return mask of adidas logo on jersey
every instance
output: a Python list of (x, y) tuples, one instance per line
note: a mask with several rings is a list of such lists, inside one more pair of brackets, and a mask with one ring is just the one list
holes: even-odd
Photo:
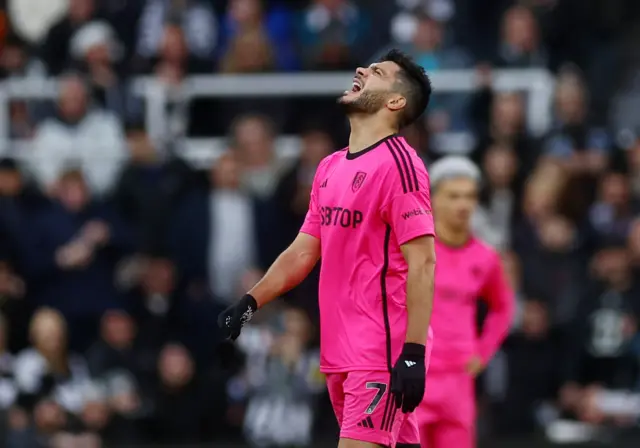
[(368, 417), (364, 419), (357, 424), (358, 427), (363, 427), (373, 429), (374, 427), (372, 420), (370, 416), (368, 416)]
[(326, 178), (320, 186), (320, 188), (326, 188), (327, 186), (327, 181)]
[(416, 365), (417, 363), (413, 361), (405, 360), (405, 365), (406, 363), (407, 367), (412, 367)]

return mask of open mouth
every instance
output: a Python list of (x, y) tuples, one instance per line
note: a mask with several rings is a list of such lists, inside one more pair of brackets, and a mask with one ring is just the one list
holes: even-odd
[(347, 90), (345, 93), (353, 93), (358, 92), (362, 90), (363, 86), (362, 82), (357, 78), (354, 78), (353, 81), (351, 90)]

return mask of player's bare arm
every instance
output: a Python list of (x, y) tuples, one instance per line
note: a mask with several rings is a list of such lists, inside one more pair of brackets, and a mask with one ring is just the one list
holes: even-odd
[(401, 246), (402, 253), (408, 265), (407, 286), (407, 303), (408, 319), (406, 339), (407, 343), (425, 344), (427, 340), (429, 327), (433, 306), (435, 267), (436, 259), (434, 237), (430, 235), (426, 235), (413, 239)]
[(224, 337), (234, 341), (240, 334), (242, 327), (252, 318), (253, 314), (259, 308), (270, 302), (299, 284), (304, 280), (314, 267), (320, 257), (320, 240), (313, 236), (301, 232), (286, 250), (282, 252), (263, 277), (255, 286), (236, 303), (232, 304), (219, 315), (218, 323), (223, 332)]
[(320, 257), (320, 240), (313, 236), (303, 233), (299, 233), (297, 237), (286, 250), (282, 252), (259, 282), (247, 293), (254, 297), (259, 308), (290, 290), (301, 283), (309, 274), (316, 264)]

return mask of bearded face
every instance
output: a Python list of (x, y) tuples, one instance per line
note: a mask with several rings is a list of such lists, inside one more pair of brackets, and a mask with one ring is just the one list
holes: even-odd
[(373, 114), (375, 113), (384, 107), (387, 100), (387, 92), (363, 90), (356, 96), (344, 95), (338, 99), (338, 103), (344, 106), (348, 114), (354, 113), (361, 114)]

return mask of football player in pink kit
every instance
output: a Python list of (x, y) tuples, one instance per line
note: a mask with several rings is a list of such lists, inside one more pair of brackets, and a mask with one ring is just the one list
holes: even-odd
[[(436, 247), (438, 262), (436, 272), (435, 301), (432, 318), (432, 328), (437, 337), (431, 356), (428, 384), (429, 393), (416, 411), (420, 427), (422, 448), (471, 448), (475, 446), (475, 377), (492, 357), (508, 333), (514, 312), (514, 296), (508, 285), (499, 253), (472, 236), (470, 220), (477, 203), (480, 172), (472, 162), (462, 157), (446, 157), (433, 164), (430, 169), (434, 213), (438, 232)], [(481, 298), (487, 301), (489, 311), (481, 336), (477, 335), (476, 315), (477, 301)]]
[(312, 187), (308, 214), (297, 238), (278, 258), (258, 284), (236, 304), (221, 313), (219, 323), (228, 338), (235, 339), (256, 310), (301, 282), (321, 257), (322, 261), (319, 287), (321, 370), (326, 374), (329, 393), (340, 428), (339, 448), (394, 447), (401, 431), (404, 444), (419, 444), (417, 421), (413, 412), (423, 398), (431, 335), (429, 328), (433, 297), (435, 262), (434, 228), (430, 203), (428, 174), (420, 158), (397, 132), (420, 116), (427, 106), (431, 92), (430, 81), (422, 68), (399, 51), (391, 51), (378, 62), (356, 71), (352, 87), (338, 101), (345, 106), (351, 126), (349, 147), (325, 158), (318, 167)]

